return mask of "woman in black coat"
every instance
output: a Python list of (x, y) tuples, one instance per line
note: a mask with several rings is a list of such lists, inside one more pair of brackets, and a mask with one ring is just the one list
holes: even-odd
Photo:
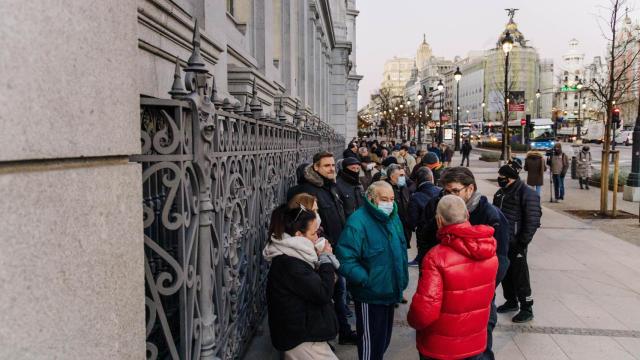
[(270, 335), (275, 348), (284, 352), (284, 359), (337, 359), (326, 342), (337, 337), (338, 325), (332, 301), (334, 285), (336, 277), (335, 273), (339, 264), (333, 255), (329, 242), (317, 236), (319, 225), (315, 212), (302, 206), (291, 210), (287, 205), (282, 205), (272, 213), (270, 229), (270, 240), (263, 252), (264, 257), (271, 262), (267, 283), (267, 299), (269, 318)]

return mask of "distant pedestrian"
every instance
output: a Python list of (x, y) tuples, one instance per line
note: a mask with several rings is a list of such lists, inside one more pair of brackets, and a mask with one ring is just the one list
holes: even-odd
[(589, 190), (589, 182), (591, 175), (592, 170), (591, 169), (592, 163), (592, 159), (589, 146), (585, 145), (578, 154), (577, 161), (577, 175), (579, 179), (580, 189), (584, 189)]
[(548, 158), (547, 162), (550, 167), (552, 175), (555, 196), (556, 200), (560, 201), (564, 200), (565, 191), (564, 184), (564, 180), (567, 172), (569, 168), (569, 160), (567, 155), (563, 152), (562, 147), (560, 143), (556, 143), (553, 150), (552, 155)]
[(439, 159), (435, 153), (429, 152), (422, 158), (421, 165), (426, 167), (430, 169), (433, 173), (434, 180), (434, 184), (440, 185), (439, 180), (440, 182), (441, 173), (446, 169), (445, 165), (440, 162)]
[(530, 150), (527, 154), (524, 165), (524, 170), (527, 171), (527, 185), (528, 185), (535, 189), (536, 193), (540, 196), (544, 182), (544, 175), (547, 169), (547, 167), (543, 158), (543, 154), (534, 150)]
[(448, 167), (451, 166), (451, 163), (454, 156), (454, 151), (450, 145), (446, 144), (442, 144), (442, 160), (441, 160), (444, 165)]
[(506, 303), (496, 309), (499, 313), (503, 313), (520, 310), (511, 320), (516, 323), (528, 322), (533, 319), (533, 301), (527, 260), (528, 254), (528, 246), (540, 225), (540, 220), (542, 213), (540, 205), (540, 198), (535, 191), (525, 185), (521, 180), (517, 170), (511, 165), (503, 165), (499, 170), (498, 183), (500, 188), (494, 196), (493, 205), (500, 208), (510, 224), (509, 258), (510, 264), (502, 284), (504, 296)]
[(462, 145), (460, 151), (462, 156), (462, 160), (460, 166), (464, 165), (465, 158), (467, 162), (467, 167), (469, 167), (469, 163), (470, 155), (471, 152), (473, 147), (468, 139), (466, 139)]
[(438, 161), (442, 161), (442, 155), (441, 151), (436, 143), (437, 142), (432, 142), (429, 148), (427, 149), (429, 153), (433, 153), (434, 154), (438, 157)]
[(359, 159), (357, 143), (353, 142), (352, 142), (348, 145), (347, 149), (344, 150), (343, 154), (343, 158), (352, 157), (357, 158)]
[(359, 160), (352, 157), (343, 159), (342, 168), (338, 174), (336, 184), (338, 189), (339, 189), (345, 215), (347, 218), (364, 203), (364, 189), (360, 181), (361, 164)]
[(369, 155), (362, 158), (361, 163), (362, 167), (360, 175), (360, 182), (364, 189), (368, 188), (368, 187), (373, 181), (373, 177), (378, 171), (376, 168), (376, 164)]
[(338, 325), (333, 307), (332, 299), (337, 268), (339, 264), (328, 241), (318, 238), (317, 233), (319, 226), (315, 212), (302, 206), (291, 210), (285, 203), (277, 208), (272, 215), (269, 233), (269, 241), (263, 252), (263, 256), (271, 263), (268, 274), (266, 292), (270, 334), (273, 346), (278, 350), (284, 352), (284, 359), (315, 359), (332, 360), (337, 359), (327, 342), (337, 336)]
[(358, 337), (358, 357), (362, 360), (382, 360), (391, 340), (395, 305), (402, 301), (402, 294), (408, 283), (407, 252), (402, 224), (398, 216), (393, 189), (388, 183), (380, 181), (372, 184), (367, 190), (367, 200), (364, 206), (350, 216), (336, 248), (336, 255), (340, 263), (340, 272), (347, 280), (349, 290), (355, 302), (356, 318), (356, 326)]
[(417, 290), (413, 297), (407, 317), (409, 324), (416, 329), (416, 340), (421, 359), (481, 359), (478, 355), (484, 352), (487, 344), (487, 326), (494, 294), (498, 260), (496, 256), (496, 241), (493, 236), (495, 230), (489, 225), (471, 225), (468, 220), (469, 215), (465, 203), (459, 196), (447, 195), (440, 200), (437, 207), (436, 218), (440, 243), (433, 248), (423, 260)]
[[(409, 174), (411, 173), (416, 164), (416, 161), (413, 155), (409, 153), (410, 148), (406, 145), (402, 145), (399, 151), (398, 156), (399, 154), (399, 158), (398, 160), (402, 159), (402, 162), (404, 162), (406, 168), (406, 172)], [(399, 163), (401, 162), (400, 160)]]

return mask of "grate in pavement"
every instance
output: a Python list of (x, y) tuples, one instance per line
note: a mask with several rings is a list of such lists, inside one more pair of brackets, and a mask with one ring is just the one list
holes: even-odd
[[(640, 331), (636, 330), (625, 330), (607, 329), (585, 328), (556, 327), (546, 326), (524, 325), (508, 325), (498, 324), (494, 331), (504, 332), (525, 333), (552, 334), (588, 336), (622, 337), (627, 338), (640, 338)], [(401, 327), (410, 327), (407, 321), (403, 319), (396, 319), (394, 322), (394, 326)]]

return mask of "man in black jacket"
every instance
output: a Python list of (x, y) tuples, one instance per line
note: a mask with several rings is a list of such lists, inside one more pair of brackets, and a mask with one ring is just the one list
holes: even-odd
[[(499, 209), (492, 205), (478, 190), (473, 173), (468, 168), (462, 167), (446, 168), (442, 173), (440, 180), (443, 190), (440, 195), (432, 199), (427, 205), (423, 213), (423, 220), (425, 224), (422, 231), (417, 232), (418, 255), (417, 259), (420, 265), (425, 254), (433, 247), (439, 243), (436, 236), (437, 228), (435, 217), (437, 206), (441, 197), (446, 194), (451, 194), (459, 196), (465, 201), (469, 214), (469, 222), (473, 225), (485, 225), (492, 226), (495, 230), (494, 237), (497, 243), (497, 254), (499, 265), (496, 277), (496, 288), (504, 278), (509, 266), (508, 252), (509, 242), (509, 225), (508, 221)], [(482, 358), (491, 359), (495, 358), (492, 349), (492, 332), (497, 323), (497, 313), (494, 299), (491, 306), (491, 311), (487, 329), (487, 347)]]
[[(336, 173), (335, 160), (332, 153), (323, 151), (314, 155), (312, 164), (306, 167), (304, 173), (304, 183), (298, 188), (296, 193), (288, 194), (292, 197), (299, 193), (307, 193), (316, 197), (318, 204), (318, 212), (320, 216), (325, 238), (334, 246), (335, 246), (342, 232), (345, 222), (344, 206), (335, 182)], [(336, 283), (334, 294), (335, 309), (339, 324), (339, 343), (355, 345), (357, 341), (357, 336), (348, 322), (347, 315), (348, 310), (345, 303), (346, 286), (344, 278), (340, 277)]]
[(364, 189), (360, 181), (360, 176), (361, 164), (359, 160), (352, 157), (344, 159), (342, 163), (342, 170), (339, 171), (336, 183), (340, 193), (344, 208), (345, 217), (347, 218), (364, 203)]
[(407, 180), (404, 168), (397, 164), (392, 164), (387, 169), (387, 176), (386, 181), (392, 185), (396, 202), (398, 209), (398, 215), (403, 225), (405, 238), (406, 239), (407, 247), (410, 248), (411, 235), (413, 231), (409, 224), (409, 204), (411, 193), (407, 185)]
[[(433, 183), (433, 173), (428, 167), (421, 167), (416, 173), (416, 181), (417, 187), (415, 192), (411, 196), (408, 208), (408, 224), (412, 231), (416, 231), (416, 235), (425, 227), (425, 219), (422, 217), (424, 210), (429, 202), (434, 198), (439, 197), (442, 189)], [(419, 266), (418, 257), (417, 254), (415, 259), (409, 263), (409, 266)]]
[(463, 144), (461, 148), (462, 160), (460, 166), (464, 165), (465, 158), (467, 162), (467, 167), (469, 167), (469, 159), (472, 148), (472, 146), (469, 141), (470, 140), (466, 139)]
[(510, 241), (509, 256), (510, 264), (503, 282), (503, 290), (506, 303), (497, 308), (499, 313), (503, 313), (520, 310), (511, 320), (516, 323), (528, 322), (533, 319), (531, 290), (527, 260), (527, 248), (539, 226), (542, 213), (540, 205), (540, 199), (536, 192), (524, 184), (518, 175), (518, 168), (508, 164), (503, 166), (499, 170), (498, 184), (500, 188), (494, 196), (493, 205), (500, 208), (509, 222), (510, 228)]

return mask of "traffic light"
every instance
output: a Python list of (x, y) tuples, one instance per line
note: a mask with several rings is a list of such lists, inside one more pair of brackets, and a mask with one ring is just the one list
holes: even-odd
[(534, 131), (534, 125), (531, 121), (531, 115), (526, 115), (525, 122), (526, 120), (526, 125), (530, 134), (532, 132)]
[(614, 108), (612, 112), (612, 127), (613, 125), (615, 129), (618, 129), (619, 128), (621, 124), (620, 113), (620, 109), (618, 108)]

